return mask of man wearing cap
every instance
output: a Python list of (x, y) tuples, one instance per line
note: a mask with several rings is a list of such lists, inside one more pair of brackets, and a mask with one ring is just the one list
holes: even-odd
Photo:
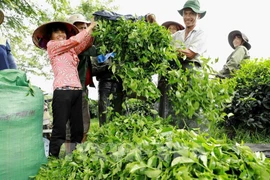
[[(207, 47), (206, 41), (207, 39), (206, 33), (201, 29), (197, 26), (197, 21), (205, 16), (206, 12), (207, 11), (201, 11), (200, 8), (200, 4), (198, 0), (188, 0), (184, 5), (182, 9), (178, 11), (183, 18), (185, 25), (185, 29), (177, 32), (172, 36), (174, 44), (178, 50), (179, 54), (185, 55), (187, 59), (180, 59), (183, 68), (193, 68), (193, 64), (196, 68), (201, 66), (200, 56), (203, 56), (204, 53), (206, 53)], [(185, 48), (180, 47), (182, 42), (185, 46)]]
[[(91, 72), (92, 68), (90, 59), (91, 57), (89, 56), (96, 56), (96, 50), (93, 44), (91, 47), (85, 50), (81, 53), (78, 55), (79, 61), (80, 60), (77, 68), (78, 70), (80, 81), (82, 85), (83, 90), (82, 93), (82, 109), (83, 121), (84, 133), (83, 137), (82, 142), (85, 142), (87, 138), (87, 134), (90, 126), (90, 116), (88, 100), (88, 91), (87, 87), (88, 85), (91, 87), (95, 87), (92, 78)], [(90, 21), (86, 20), (86, 18), (81, 14), (73, 14), (68, 18), (68, 22), (76, 26), (80, 32), (87, 28), (91, 23)], [(68, 152), (69, 147), (68, 147), (70, 139), (70, 125), (68, 121), (66, 131), (66, 146)]]
[(240, 68), (240, 66), (241, 62), (245, 59), (250, 59), (249, 52), (248, 52), (251, 47), (251, 46), (247, 37), (245, 34), (238, 30), (233, 30), (235, 31), (230, 32), (228, 36), (228, 41), (230, 45), (234, 50), (229, 56), (227, 59), (226, 63), (223, 67), (223, 68), (216, 76), (220, 78), (230, 78), (234, 72), (236, 70)]
[[(185, 28), (176, 32), (172, 36), (173, 41), (172, 43), (177, 49), (179, 53), (178, 58), (182, 66), (182, 70), (191, 69), (196, 69), (201, 67), (200, 55), (201, 57), (207, 51), (206, 41), (207, 37), (205, 32), (197, 26), (197, 21), (205, 16), (206, 11), (200, 11), (200, 4), (198, 0), (188, 0), (186, 2), (181, 10), (178, 10), (179, 14), (183, 17), (184, 25), (185, 23)], [(197, 128), (198, 126), (195, 116), (191, 118), (188, 118), (188, 121), (184, 122), (177, 116), (173, 107), (173, 103), (167, 96), (167, 90), (173, 88), (169, 85), (167, 83), (163, 90), (161, 88), (162, 96), (160, 102), (159, 111), (159, 115), (164, 118), (171, 116), (172, 124), (180, 128), (188, 127), (189, 128)], [(174, 63), (170, 65), (173, 67), (176, 65)]]
[[(17, 66), (15, 62), (14, 58), (11, 52), (11, 48), (9, 43), (7, 39), (1, 36), (0, 37), (0, 70), (9, 69), (17, 69)], [(0, 26), (3, 23), (4, 19), (4, 14), (2, 10), (0, 10)]]

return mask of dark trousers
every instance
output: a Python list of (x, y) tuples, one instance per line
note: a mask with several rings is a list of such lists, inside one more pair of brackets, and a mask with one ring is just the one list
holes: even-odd
[(83, 136), (83, 130), (82, 107), (82, 90), (55, 90), (53, 96), (52, 108), (53, 114), (53, 126), (49, 149), (50, 155), (58, 158), (61, 146), (65, 142), (66, 136), (66, 124), (69, 119), (70, 121), (70, 128), (71, 136), (70, 141), (74, 144), (81, 143)]
[[(113, 113), (117, 113), (122, 114), (122, 105), (124, 97), (123, 89), (122, 84), (121, 82), (110, 80), (105, 80), (101, 79), (99, 82), (99, 96), (98, 105), (99, 123), (101, 127), (107, 120), (108, 122), (107, 115), (107, 109), (110, 105), (113, 109)], [(109, 98), (112, 93), (112, 99), (110, 100)]]

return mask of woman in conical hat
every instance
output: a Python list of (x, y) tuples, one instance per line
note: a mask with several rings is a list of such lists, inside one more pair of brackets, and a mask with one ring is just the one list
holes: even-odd
[(53, 109), (53, 128), (49, 148), (49, 155), (51, 156), (58, 157), (59, 155), (61, 145), (65, 142), (66, 136), (66, 124), (69, 119), (71, 126), (71, 145), (73, 145), (75, 150), (76, 144), (81, 143), (83, 136), (82, 104), (82, 88), (77, 69), (79, 60), (78, 55), (87, 48), (91, 46), (93, 42), (92, 32), (96, 24), (94, 21), (84, 30), (79, 33), (78, 29), (73, 25), (67, 22), (57, 21), (47, 23), (43, 24), (34, 31), (32, 38), (35, 45), (39, 48), (47, 50), (54, 76), (53, 89), (54, 89), (53, 96), (52, 111)]
[(64, 31), (66, 34), (66, 39), (68, 39), (72, 36), (76, 35), (79, 32), (77, 28), (73, 25), (67, 22), (59, 21), (53, 21), (51, 22), (45, 23), (39, 26), (34, 32), (32, 38), (33, 42), (38, 48), (42, 49), (47, 50), (47, 43), (51, 40), (51, 36), (53, 32), (53, 31), (57, 31), (57, 29)]
[(248, 59), (250, 58), (249, 51), (251, 47), (249, 40), (245, 34), (238, 30), (233, 30), (235, 31), (231, 31), (228, 36), (228, 41), (230, 45), (234, 50), (228, 57), (226, 63), (223, 67), (223, 68), (217, 75), (217, 77), (223, 78), (227, 77), (231, 77), (235, 71), (236, 70), (240, 68), (240, 64), (242, 63), (244, 59)]
[(184, 26), (177, 22), (173, 21), (167, 21), (163, 23), (162, 26), (163, 26), (171, 32), (171, 34), (173, 34), (178, 31), (181, 30), (185, 29)]

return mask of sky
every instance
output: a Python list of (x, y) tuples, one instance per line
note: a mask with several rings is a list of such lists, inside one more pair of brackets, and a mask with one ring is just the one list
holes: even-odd
[[(261, 59), (262, 58), (266, 59), (270, 57), (270, 52), (268, 44), (270, 43), (270, 21), (267, 19), (270, 17), (269, 13), (268, 0), (258, 0), (254, 1), (248, 0), (200, 0), (201, 10), (206, 10), (206, 14), (204, 18), (200, 19), (197, 24), (208, 34), (208, 48), (206, 57), (213, 59), (219, 58), (219, 62), (212, 65), (215, 70), (220, 70), (225, 63), (228, 56), (233, 51), (228, 42), (228, 34), (234, 30), (239, 30), (246, 34), (252, 47), (251, 46), (250, 53), (251, 59), (257, 58)], [(183, 25), (184, 25), (182, 16), (176, 11), (181, 9), (186, 1), (174, 0), (114, 0), (114, 5), (117, 5), (119, 8), (116, 12), (120, 14), (144, 15), (148, 13), (152, 13), (156, 15), (157, 22), (161, 25), (164, 21), (176, 21)], [(39, 78), (32, 78), (31, 83), (48, 92), (52, 92), (52, 81), (45, 81), (45, 79)], [(93, 99), (97, 99), (97, 90), (98, 82), (94, 80), (96, 88), (89, 88), (89, 98)], [(154, 77), (154, 81), (156, 81), (156, 77)]]

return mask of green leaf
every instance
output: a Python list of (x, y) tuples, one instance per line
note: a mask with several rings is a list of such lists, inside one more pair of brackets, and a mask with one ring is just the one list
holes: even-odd
[(191, 159), (187, 157), (181, 156), (179, 157), (178, 157), (174, 159), (173, 160), (171, 164), (171, 168), (172, 167), (178, 164), (183, 164), (194, 163), (194, 160)]
[(176, 96), (177, 98), (181, 98), (181, 93), (178, 91), (176, 91)]
[(160, 175), (162, 171), (157, 169), (147, 169), (149, 170), (145, 170), (144, 173), (147, 177), (152, 178), (156, 178)]
[(159, 113), (155, 110), (151, 109), (151, 111), (150, 109), (151, 113), (155, 115)]
[(133, 173), (138, 170), (143, 168), (147, 167), (145, 164), (141, 163), (136, 163), (132, 165), (130, 171), (128, 172)]
[(116, 65), (114, 63), (111, 68), (112, 68), (112, 73), (115, 74), (116, 70)]
[(204, 166), (207, 167), (209, 166), (207, 165), (208, 159), (206, 155), (200, 155), (199, 158), (203, 163)]

